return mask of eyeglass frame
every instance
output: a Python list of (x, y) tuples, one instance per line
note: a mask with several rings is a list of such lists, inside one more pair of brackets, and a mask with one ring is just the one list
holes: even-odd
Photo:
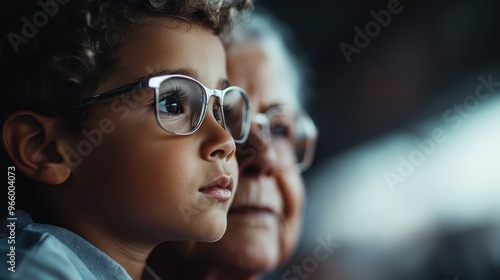
[[(316, 126), (310, 116), (306, 113), (300, 110), (296, 110), (298, 111), (287, 113), (279, 112), (283, 115), (287, 115), (299, 118), (299, 117), (303, 118), (304, 124), (306, 145), (305, 148), (305, 152), (302, 162), (296, 163), (296, 167), (300, 173), (304, 173), (311, 165), (313, 161), (315, 153), (315, 149), (318, 135), (318, 131)], [(262, 135), (261, 138), (265, 138), (266, 143), (270, 142), (273, 138), (270, 125), (271, 119), (275, 114), (270, 114), (269, 111), (276, 110), (277, 107), (271, 107), (262, 113), (253, 113), (252, 121), (258, 124), (261, 128)], [(266, 132), (262, 129), (265, 127), (266, 128)]]
[[(237, 140), (233, 138), (236, 143), (241, 144), (247, 141), (250, 129), (251, 116), (251, 106), (248, 95), (243, 88), (236, 86), (230, 86), (222, 90), (208, 88), (199, 81), (189, 76), (178, 74), (165, 74), (167, 75), (153, 76), (149, 77), (130, 84), (125, 85), (111, 90), (82, 99), (75, 104), (46, 113), (51, 116), (92, 104), (96, 102), (130, 92), (137, 88), (154, 89), (155, 105), (155, 114), (158, 125), (164, 130), (175, 135), (190, 135), (195, 133), (201, 126), (206, 115), (209, 101), (212, 96), (216, 96), (218, 98), (221, 109), (221, 119), (223, 124), (222, 126), (227, 132), (228, 130), (225, 120), (223, 106), (223, 98), (226, 93), (232, 90), (236, 90), (240, 92), (244, 99), (246, 107), (245, 119), (242, 121), (242, 125), (247, 127), (243, 128), (242, 127), (243, 133), (242, 139)], [(206, 96), (206, 102), (202, 108), (201, 117), (197, 124), (191, 131), (186, 133), (174, 132), (169, 130), (163, 126), (159, 119), (158, 112), (160, 88), (161, 83), (172, 78), (181, 78), (190, 80), (198, 84), (204, 89)]]

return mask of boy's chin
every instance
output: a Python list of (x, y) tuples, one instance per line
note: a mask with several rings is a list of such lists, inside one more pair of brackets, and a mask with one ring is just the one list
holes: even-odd
[(216, 211), (221, 213), (215, 213), (211, 215), (207, 215), (208, 217), (203, 219), (203, 221), (198, 221), (198, 232), (201, 232), (202, 235), (198, 235), (198, 236), (191, 239), (201, 242), (215, 242), (221, 239), (226, 231), (227, 227), (227, 214), (222, 211)]

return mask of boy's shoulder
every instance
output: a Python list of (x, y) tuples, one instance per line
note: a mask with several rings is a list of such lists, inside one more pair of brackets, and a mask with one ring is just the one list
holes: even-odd
[(34, 223), (29, 215), (23, 211), (16, 211), (16, 217), (4, 217), (1, 221), (0, 251), (7, 254), (2, 254), (6, 259), (7, 267), (0, 270), (0, 279), (130, 279), (130, 277), (121, 266), (91, 244), (71, 231), (56, 226)]

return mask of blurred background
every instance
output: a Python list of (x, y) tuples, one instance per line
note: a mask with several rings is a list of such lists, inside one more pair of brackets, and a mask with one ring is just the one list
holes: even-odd
[[(365, 0), (333, 1), (261, 0), (255, 4), (265, 8), (292, 29), (300, 48), (296, 50), (309, 65), (310, 71), (307, 109), (317, 125), (320, 133), (315, 161), (311, 169), (304, 174), (308, 193), (303, 234), (297, 251), (290, 261), (264, 279), (378, 279), (382, 280), (403, 279), (500, 279), (500, 1), (486, 0), (427, 1), (423, 0)], [(324, 259), (318, 259), (313, 252), (329, 240), (339, 245)], [(392, 10), (391, 18), (375, 18), (383, 10)]]

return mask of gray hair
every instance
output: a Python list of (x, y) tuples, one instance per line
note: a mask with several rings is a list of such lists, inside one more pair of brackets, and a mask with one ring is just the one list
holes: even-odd
[(307, 92), (306, 83), (309, 78), (311, 72), (304, 58), (298, 55), (297, 46), (292, 30), (287, 26), (280, 22), (268, 12), (260, 8), (255, 10), (253, 14), (246, 14), (242, 21), (236, 24), (226, 38), (226, 47), (229, 49), (236, 46), (250, 42), (255, 43), (261, 48), (276, 65), (280, 65), (288, 78), (285, 82), (291, 84), (296, 89), (293, 93), (296, 98), (291, 102), (295, 108), (302, 109), (307, 97)]

